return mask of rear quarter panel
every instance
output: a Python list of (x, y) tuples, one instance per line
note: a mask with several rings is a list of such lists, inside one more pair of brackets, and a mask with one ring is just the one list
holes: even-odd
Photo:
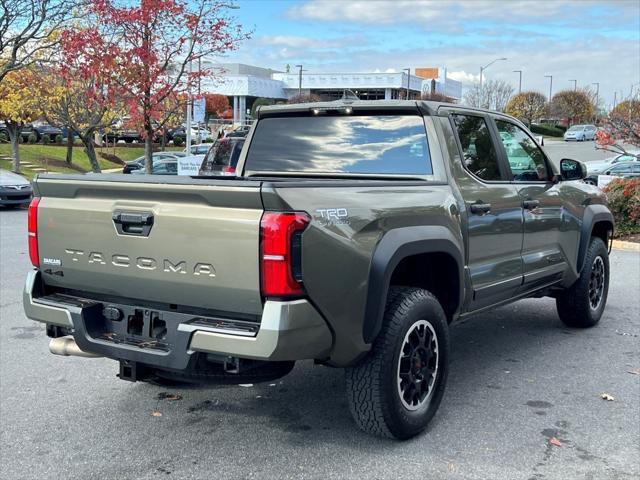
[(450, 229), (456, 238), (462, 238), (455, 199), (448, 185), (423, 182), (393, 182), (366, 182), (362, 184), (343, 182), (342, 186), (312, 186), (263, 188), (263, 197), (266, 210), (290, 209), (307, 212), (313, 219), (303, 235), (303, 274), (305, 287), (311, 300), (329, 323), (335, 334), (331, 362), (337, 365), (347, 364), (369, 349), (363, 338), (363, 326), (370, 269), (374, 251), (384, 235), (391, 230), (415, 226), (440, 225)]

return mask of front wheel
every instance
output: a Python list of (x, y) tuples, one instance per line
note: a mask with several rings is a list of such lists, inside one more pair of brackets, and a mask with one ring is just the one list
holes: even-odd
[(598, 237), (592, 237), (589, 244), (580, 276), (573, 285), (557, 296), (556, 301), (557, 310), (562, 322), (571, 327), (582, 328), (592, 327), (598, 323), (603, 313), (607, 301), (609, 282), (609, 261), (607, 249), (602, 239)]
[(392, 287), (388, 296), (382, 329), (367, 356), (355, 366), (346, 369), (347, 396), (351, 412), (358, 426), (366, 432), (389, 438), (408, 439), (423, 431), (436, 412), (443, 397), (448, 372), (449, 340), (448, 326), (444, 312), (435, 296), (423, 289), (403, 287)]

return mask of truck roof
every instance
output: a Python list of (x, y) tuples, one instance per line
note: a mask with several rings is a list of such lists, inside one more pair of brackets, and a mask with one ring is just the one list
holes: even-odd
[(419, 110), (429, 115), (437, 115), (439, 108), (453, 108), (492, 114), (513, 118), (505, 113), (487, 109), (443, 102), (420, 100), (340, 100), (333, 101), (315, 102), (306, 103), (259, 106), (257, 112), (257, 117), (293, 113), (300, 113), (317, 109), (338, 109), (351, 108), (355, 110), (365, 110), (370, 111), (374, 110), (386, 111), (384, 110), (399, 111), (405, 110), (412, 111)]
[[(315, 109), (337, 109), (352, 108), (355, 110), (402, 110), (413, 111), (419, 109), (429, 114), (435, 114), (441, 103), (435, 102), (417, 100), (337, 100), (330, 101), (280, 105), (262, 106), (258, 107), (258, 117), (267, 115), (293, 113), (298, 113)], [(451, 105), (442, 103), (442, 105)]]

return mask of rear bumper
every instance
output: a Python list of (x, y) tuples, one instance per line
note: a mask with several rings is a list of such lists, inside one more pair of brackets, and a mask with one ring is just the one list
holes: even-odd
[[(260, 324), (252, 331), (236, 329), (218, 325), (220, 319), (197, 317), (191, 314), (162, 311), (156, 311), (166, 323), (168, 332), (161, 348), (149, 346), (154, 341), (114, 341), (109, 339), (116, 334), (102, 332), (105, 325), (109, 331), (111, 321), (103, 317), (103, 307), (113, 306), (124, 310), (135, 307), (55, 295), (39, 296), (41, 272), (35, 270), (28, 273), (23, 298), (24, 310), (28, 318), (51, 325), (68, 329), (81, 350), (115, 359), (138, 362), (157, 367), (179, 370), (187, 368), (194, 352), (267, 361), (281, 361), (326, 358), (331, 348), (333, 339), (331, 332), (323, 318), (308, 301), (303, 299), (292, 301), (266, 301)], [(113, 331), (126, 325), (126, 317), (113, 327)], [(216, 326), (207, 326), (205, 320)]]

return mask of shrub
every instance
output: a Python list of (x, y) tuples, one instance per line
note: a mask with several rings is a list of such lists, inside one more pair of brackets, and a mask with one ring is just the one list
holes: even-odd
[(59, 145), (63, 143), (63, 138), (61, 134), (57, 134), (55, 137), (55, 143)]
[(548, 124), (541, 124), (533, 125), (532, 123), (530, 130), (534, 133), (542, 135), (557, 137), (563, 136), (564, 131), (558, 127)]
[(609, 202), (609, 207), (613, 214), (616, 223), (615, 234), (616, 237), (632, 234), (640, 233), (640, 178), (630, 178), (628, 179), (616, 179), (610, 182), (604, 189)]
[(184, 140), (182, 137), (178, 136), (173, 138), (173, 144), (178, 147), (182, 146), (184, 142)]
[(36, 134), (32, 133), (28, 135), (27, 142), (30, 144), (34, 144), (37, 142), (37, 138)]
[(41, 143), (46, 145), (47, 144), (51, 143), (51, 138), (49, 134), (43, 134), (41, 137)]
[(214, 141), (215, 140), (211, 138), (207, 138), (202, 141), (202, 143), (213, 143)]
[(7, 133), (3, 131), (4, 132), (0, 132), (0, 143), (7, 143), (9, 139), (8, 135)]

